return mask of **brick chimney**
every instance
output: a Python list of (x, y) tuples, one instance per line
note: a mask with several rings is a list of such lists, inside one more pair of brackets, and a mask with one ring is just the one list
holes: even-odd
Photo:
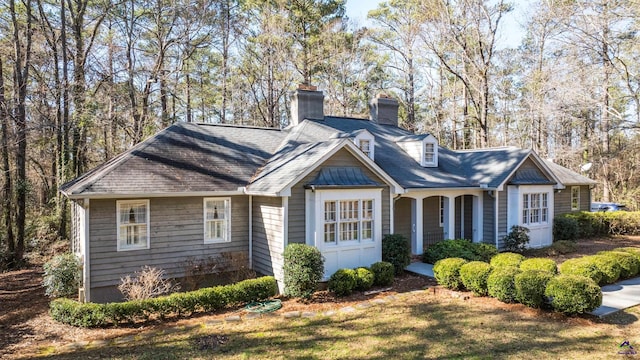
[(316, 86), (301, 84), (291, 97), (291, 121), (290, 125), (294, 126), (297, 125), (305, 119), (321, 120), (324, 119), (324, 112), (323, 108), (324, 102), (324, 96), (322, 91), (318, 91)]
[(370, 117), (371, 121), (375, 122), (381, 125), (389, 125), (398, 126), (398, 110), (399, 106), (398, 101), (385, 94), (378, 94), (370, 103)]

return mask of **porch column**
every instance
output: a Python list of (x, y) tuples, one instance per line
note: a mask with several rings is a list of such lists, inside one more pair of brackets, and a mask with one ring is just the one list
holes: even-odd
[(416, 237), (414, 253), (415, 255), (419, 255), (424, 252), (423, 247), (424, 242), (423, 233), (423, 206), (424, 198), (419, 198), (414, 201), (416, 202), (415, 207), (415, 237)]
[(444, 196), (445, 199), (444, 204), (444, 213), (445, 215), (443, 227), (444, 229), (444, 239), (453, 239), (455, 236), (455, 197), (448, 196)]
[(483, 195), (478, 196), (474, 196), (473, 199), (473, 242), (483, 242), (483, 208)]

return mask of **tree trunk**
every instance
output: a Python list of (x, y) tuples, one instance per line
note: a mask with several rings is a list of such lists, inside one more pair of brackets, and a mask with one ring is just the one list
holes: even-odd
[[(15, 253), (15, 240), (13, 231), (12, 216), (12, 182), (10, 165), (9, 160), (8, 137), (9, 118), (8, 105), (6, 101), (5, 94), (2, 59), (0, 57), (0, 111), (1, 129), (0, 148), (2, 157), (3, 171), (2, 208), (3, 223), (6, 229), (6, 243), (9, 254)], [(13, 266), (12, 263), (7, 265)]]

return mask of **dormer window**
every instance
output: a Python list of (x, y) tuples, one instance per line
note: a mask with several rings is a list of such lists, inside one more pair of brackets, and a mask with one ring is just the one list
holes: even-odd
[(375, 142), (373, 134), (371, 134), (368, 130), (363, 129), (358, 131), (356, 136), (353, 139), (354, 144), (368, 157), (372, 160), (374, 160)]
[(429, 134), (421, 134), (419, 135), (410, 135), (401, 137), (396, 140), (396, 143), (410, 156), (423, 167), (438, 167), (438, 143), (435, 137)]
[(422, 165), (424, 167), (438, 167), (438, 146), (436, 140), (431, 135), (423, 140), (423, 144)]

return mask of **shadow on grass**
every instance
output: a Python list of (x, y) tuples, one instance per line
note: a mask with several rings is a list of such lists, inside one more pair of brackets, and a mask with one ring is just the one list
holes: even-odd
[[(103, 358), (117, 359), (234, 358), (270, 359), (275, 358), (300, 359), (381, 359), (399, 358), (404, 359), (503, 358), (507, 357), (530, 358), (604, 358), (615, 355), (615, 345), (619, 340), (586, 319), (534, 315), (492, 307), (481, 308), (462, 301), (438, 301), (426, 295), (404, 302), (395, 303), (348, 314), (341, 314), (328, 318), (297, 319), (267, 318), (257, 321), (198, 329), (180, 334), (158, 337), (146, 344), (99, 348), (47, 357), (52, 359)], [(211, 350), (200, 350), (194, 339), (213, 334), (224, 337), (229, 340)]]

